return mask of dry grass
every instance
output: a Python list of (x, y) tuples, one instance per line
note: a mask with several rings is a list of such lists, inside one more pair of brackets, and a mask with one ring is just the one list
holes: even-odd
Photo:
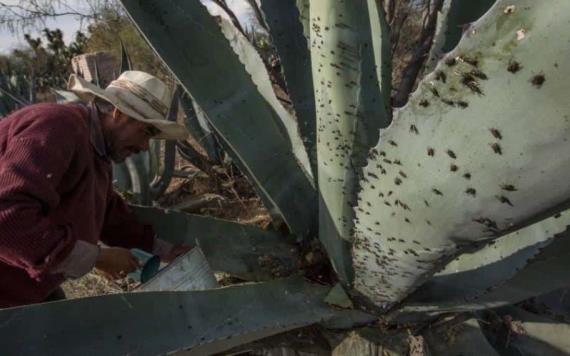
[(258, 226), (265, 229), (271, 224), (271, 219), (267, 211), (255, 193), (253, 188), (246, 178), (230, 167), (217, 166), (210, 172), (210, 176), (199, 174), (191, 179), (185, 179), (175, 178), (164, 195), (159, 201), (159, 206), (177, 208), (189, 213), (230, 220), (243, 224)]
[(131, 291), (140, 283), (128, 278), (112, 281), (111, 281), (98, 274), (95, 270), (78, 279), (72, 280), (68, 280), (63, 283), (62, 287), (68, 299), (82, 298), (86, 297), (121, 293)]

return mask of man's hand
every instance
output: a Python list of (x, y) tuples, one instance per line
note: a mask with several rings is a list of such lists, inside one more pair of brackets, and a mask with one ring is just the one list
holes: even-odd
[(140, 267), (140, 263), (137, 258), (133, 256), (129, 249), (117, 247), (110, 247), (108, 248), (101, 248), (95, 264), (95, 268), (102, 272), (104, 276), (110, 279), (117, 279), (125, 277), (127, 274), (136, 270)]
[(167, 255), (162, 258), (162, 261), (167, 263), (171, 263), (174, 259), (180, 256), (185, 254), (191, 250), (191, 247), (188, 246), (183, 244), (179, 244), (172, 247), (172, 248)]

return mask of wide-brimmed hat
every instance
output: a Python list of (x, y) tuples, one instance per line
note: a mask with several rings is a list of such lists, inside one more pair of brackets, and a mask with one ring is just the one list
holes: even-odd
[(147, 73), (139, 71), (126, 71), (104, 89), (88, 82), (79, 76), (72, 74), (68, 83), (68, 90), (74, 92), (83, 100), (90, 101), (96, 96), (114, 105), (118, 110), (132, 118), (152, 125), (161, 131), (155, 138), (162, 139), (183, 139), (187, 137), (188, 133), (185, 127), (174, 122), (166, 120), (170, 107), (171, 95), (167, 86), (159, 79)]

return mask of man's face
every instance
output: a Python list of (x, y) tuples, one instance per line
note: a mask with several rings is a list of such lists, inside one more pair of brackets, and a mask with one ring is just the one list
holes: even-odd
[(109, 157), (113, 162), (118, 163), (122, 162), (129, 156), (144, 151), (148, 150), (150, 139), (158, 134), (160, 131), (153, 126), (137, 120), (133, 119), (116, 109), (112, 112), (112, 119), (107, 128), (105, 137), (107, 146), (107, 153)]

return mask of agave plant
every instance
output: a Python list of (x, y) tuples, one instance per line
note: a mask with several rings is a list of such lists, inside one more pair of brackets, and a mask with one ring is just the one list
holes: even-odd
[[(143, 292), (70, 301), (0, 311), (4, 349), (40, 353), (156, 354), (179, 350), (208, 355), (317, 323), (327, 330), (364, 328), (387, 354), (404, 354), (409, 351), (396, 343), (412, 334), (435, 354), (568, 354), (570, 346), (562, 337), (568, 326), (562, 322), (568, 311), (559, 290), (567, 286), (570, 249), (568, 199), (570, 103), (567, 99), (570, 70), (570, 2), (563, 0), (444, 1), (423, 79), (404, 107), (395, 109), (391, 106), (391, 59), (388, 30), (382, 8), (373, 0), (262, 0), (258, 3), (280, 57), (294, 113), (285, 109), (276, 97), (263, 63), (255, 49), (231, 23), (213, 18), (199, 1), (121, 0), (132, 19), (196, 103), (273, 214), (285, 223), (288, 231), (268, 231), (214, 219), (153, 208), (137, 208), (141, 220), (153, 222), (161, 238), (198, 246), (177, 271), (172, 265), (154, 278), (180, 278), (187, 282)], [(320, 250), (316, 238), (323, 245), (335, 274), (320, 279), (313, 260)], [(254, 283), (220, 288), (212, 281), (210, 268)], [(355, 345), (340, 348), (354, 353)], [(464, 31), (460, 25), (474, 20)]]
[(27, 105), (34, 100), (33, 90), (34, 92), (33, 79), (26, 78), (28, 77), (22, 73), (15, 70), (6, 69), (8, 70), (0, 70), (0, 118), (7, 116), (10, 112), (14, 111), (23, 106)]

